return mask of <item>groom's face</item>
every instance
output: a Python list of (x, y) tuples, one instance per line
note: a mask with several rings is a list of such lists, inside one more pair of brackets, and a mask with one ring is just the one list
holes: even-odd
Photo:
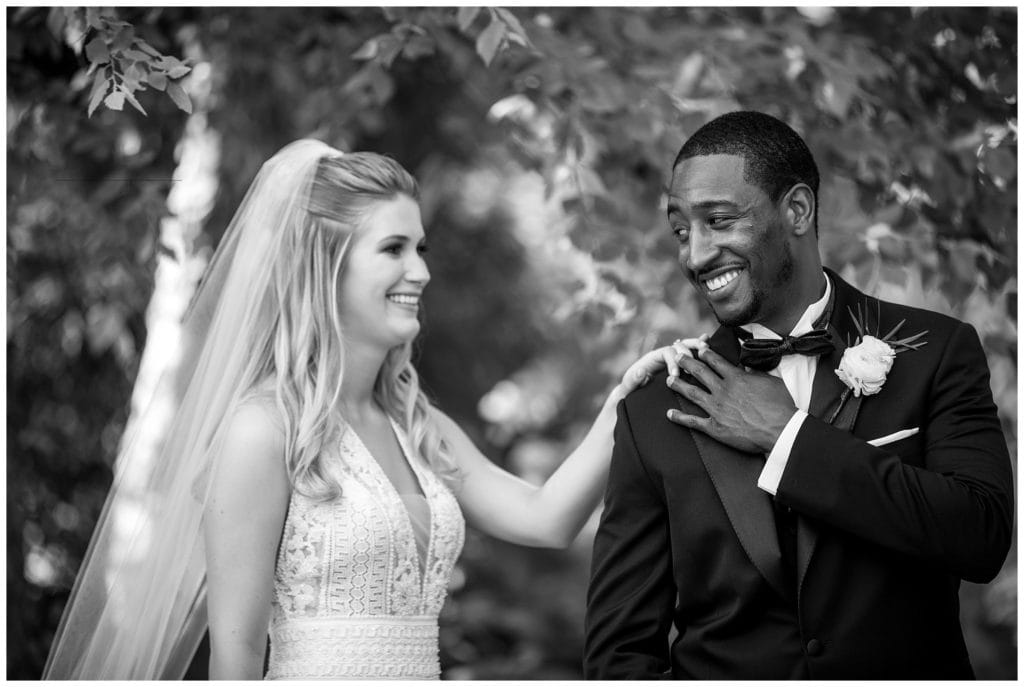
[(732, 326), (756, 322), (778, 331), (779, 323), (784, 321), (794, 282), (794, 259), (785, 222), (777, 204), (772, 202), (764, 190), (744, 179), (744, 158), (734, 155), (707, 155), (684, 160), (674, 169), (668, 203), (668, 216), (671, 228), (679, 243), (679, 262), (698, 292), (707, 300), (720, 323)]

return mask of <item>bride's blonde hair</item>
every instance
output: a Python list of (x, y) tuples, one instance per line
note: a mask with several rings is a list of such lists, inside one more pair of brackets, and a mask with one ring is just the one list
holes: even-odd
[[(284, 427), (286, 467), (293, 487), (302, 494), (324, 500), (336, 497), (341, 489), (328, 462), (336, 453), (345, 422), (337, 410), (341, 390), (345, 339), (338, 306), (340, 280), (346, 266), (349, 247), (374, 204), (404, 195), (418, 201), (419, 191), (415, 179), (395, 160), (371, 152), (322, 157), (317, 166), (306, 207), (294, 226), (281, 228), (286, 232), (273, 268), (272, 287), (267, 295), (270, 325), (250, 384), (260, 398), (273, 399)], [(437, 474), (450, 481), (457, 478), (457, 470), (445, 449), (411, 360), (412, 343), (408, 342), (389, 351), (374, 385), (374, 399), (407, 433), (410, 443)]]

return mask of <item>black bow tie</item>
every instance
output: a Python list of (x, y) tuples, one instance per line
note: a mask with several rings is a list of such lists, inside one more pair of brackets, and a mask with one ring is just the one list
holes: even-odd
[(757, 339), (745, 330), (737, 328), (736, 332), (740, 338), (740, 363), (749, 368), (761, 371), (768, 371), (778, 366), (783, 355), (798, 354), (812, 356), (831, 353), (835, 348), (830, 335), (826, 329), (816, 329), (798, 337), (786, 336), (781, 339)]

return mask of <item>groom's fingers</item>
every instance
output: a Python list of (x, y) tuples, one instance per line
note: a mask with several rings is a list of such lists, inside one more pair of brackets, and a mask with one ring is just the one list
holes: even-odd
[(666, 379), (668, 387), (677, 393), (706, 410), (710, 400), (710, 394), (706, 391), (691, 383), (684, 381), (676, 377), (670, 376)]
[(680, 367), (694, 377), (710, 392), (714, 393), (721, 386), (722, 378), (707, 364), (703, 361), (695, 358), (686, 358), (678, 360)]
[(715, 351), (708, 347), (699, 354), (699, 358), (719, 376), (725, 378), (729, 373), (737, 371), (739, 368), (733, 365), (727, 360)]
[(685, 414), (678, 410), (674, 409), (667, 410), (667, 418), (672, 422), (681, 426), (700, 431), (709, 435), (709, 428), (710, 418), (703, 418), (693, 415)]

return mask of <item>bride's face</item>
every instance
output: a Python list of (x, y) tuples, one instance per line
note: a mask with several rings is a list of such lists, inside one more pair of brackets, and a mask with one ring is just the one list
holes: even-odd
[(425, 237), (418, 204), (408, 196), (400, 195), (393, 199), (379, 202), (370, 208), (361, 228), (353, 238), (345, 269), (340, 280), (339, 307), (346, 338), (390, 349), (413, 339), (420, 330), (418, 315), (422, 291), (431, 277), (422, 255), (425, 251)]

